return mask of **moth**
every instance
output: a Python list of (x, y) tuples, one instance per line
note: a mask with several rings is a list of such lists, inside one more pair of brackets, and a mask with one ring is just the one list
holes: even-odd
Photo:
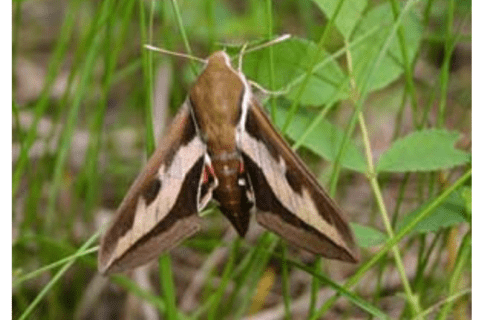
[(218, 204), (220, 209), (242, 238), (249, 228), (250, 214), (256, 214), (256, 222), (297, 246), (324, 257), (349, 262), (358, 262), (358, 255), (352, 233), (341, 211), (336, 204), (326, 193), (303, 163), (274, 128), (252, 93), (249, 82), (241, 71), (233, 68), (229, 57), (224, 51), (217, 51), (208, 58), (204, 70), (199, 76), (161, 143), (129, 190), (117, 211), (114, 219), (102, 238), (98, 259), (99, 271), (104, 274), (124, 271), (144, 264), (172, 248), (198, 231), (201, 219), (198, 214), (212, 198)]

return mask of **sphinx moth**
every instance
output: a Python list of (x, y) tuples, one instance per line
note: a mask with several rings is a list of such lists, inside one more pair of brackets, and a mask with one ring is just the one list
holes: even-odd
[(233, 68), (229, 56), (222, 50), (209, 56), (204, 70), (198, 78), (183, 105), (170, 126), (163, 140), (131, 187), (118, 209), (111, 224), (102, 238), (98, 259), (100, 273), (118, 272), (142, 265), (175, 246), (199, 230), (199, 213), (212, 198), (217, 202), (221, 211), (242, 237), (247, 233), (251, 214), (255, 212), (257, 222), (295, 245), (324, 257), (349, 262), (357, 262), (358, 254), (354, 244), (353, 235), (340, 209), (321, 187), (303, 163), (277, 132), (252, 94), (250, 86), (243, 73)]

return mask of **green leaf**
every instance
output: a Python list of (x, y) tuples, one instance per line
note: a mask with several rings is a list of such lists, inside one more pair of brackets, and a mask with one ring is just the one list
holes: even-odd
[[(351, 53), (354, 73), (358, 88), (362, 88), (364, 84), (363, 82), (381, 49), (393, 26), (394, 22), (394, 18), (390, 4), (387, 2), (383, 4), (375, 7), (366, 13), (353, 35), (353, 40), (360, 37), (379, 24), (379, 31), (375, 33), (365, 41), (355, 46), (351, 49)], [(403, 60), (398, 40), (395, 35), (384, 58), (378, 66), (368, 86), (370, 92), (376, 90), (383, 88), (399, 77), (403, 72)], [(408, 60), (412, 63), (418, 50), (423, 31), (419, 18), (410, 10), (404, 17), (402, 21), (405, 45), (408, 51)]]
[[(414, 229), (414, 231), (421, 233), (431, 232), (435, 232), (440, 229), (461, 223), (467, 222), (466, 215), (466, 208), (464, 199), (460, 196), (461, 190), (458, 190), (458, 192), (454, 192), (433, 212), (423, 220), (418, 223)], [(405, 216), (399, 224), (398, 230), (399, 230), (415, 218), (425, 208), (435, 199), (430, 200), (419, 207), (419, 208)]]
[[(341, 7), (340, 11), (337, 16), (335, 22), (336, 27), (345, 38), (349, 38), (357, 23), (361, 19), (361, 15), (367, 4), (367, 0), (345, 0)], [(321, 9), (328, 19), (331, 19), (335, 11), (339, 1), (333, 0), (314, 0), (318, 7)]]
[[(289, 99), (294, 99), (298, 91), (300, 82), (295, 80), (302, 80), (309, 67), (309, 62), (316, 52), (317, 48), (313, 42), (298, 38), (292, 38), (288, 40), (272, 46), (274, 59), (275, 73), (275, 87), (271, 89), (270, 84), (269, 54), (266, 48), (245, 54), (243, 65), (244, 72), (247, 78), (257, 82), (264, 87), (274, 90), (285, 90), (289, 84), (295, 83), (285, 95)], [(300, 103), (306, 105), (321, 105), (326, 103), (339, 89), (347, 78), (335, 60), (330, 59), (327, 63), (317, 70), (312, 76), (301, 98)], [(349, 90), (343, 89), (337, 99), (343, 99), (347, 98), (349, 94)], [(324, 52), (322, 52), (318, 63), (323, 62), (329, 56)]]
[[(342, 130), (325, 119), (324, 118), (306, 138), (303, 143), (304, 146), (318, 155), (327, 160), (332, 162), (336, 160), (341, 142), (345, 135)], [(315, 118), (315, 113), (309, 111), (301, 110), (295, 115), (287, 132), (287, 135), (294, 140), (298, 140), (306, 130)], [(362, 154), (356, 146), (351, 141), (348, 145), (345, 155), (343, 156), (341, 165), (346, 168), (363, 173), (366, 171), (366, 163)], [(279, 107), (276, 114), (276, 123), (281, 126), (284, 122), (286, 117), (286, 109)]]
[(378, 230), (374, 228), (353, 223), (350, 223), (356, 237), (357, 242), (360, 247), (365, 248), (376, 246), (381, 244), (385, 242), (387, 238), (385, 234)]
[(377, 167), (377, 172), (383, 171), (392, 172), (427, 171), (450, 168), (456, 166), (467, 163), (470, 159), (470, 155), (463, 151), (454, 148), (454, 143), (459, 137), (459, 133), (440, 129), (428, 129), (430, 130), (417, 131), (412, 133), (404, 138), (396, 140), (390, 148), (380, 157)]

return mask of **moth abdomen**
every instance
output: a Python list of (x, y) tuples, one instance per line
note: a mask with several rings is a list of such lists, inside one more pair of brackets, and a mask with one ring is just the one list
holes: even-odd
[[(244, 236), (248, 230), (249, 222), (249, 210), (253, 207), (253, 203), (248, 199), (247, 192), (248, 184), (241, 181), (246, 181), (242, 172), (242, 163), (236, 151), (233, 156), (229, 158), (230, 153), (225, 152), (223, 156), (219, 156), (213, 157), (213, 170), (219, 182), (213, 194), (214, 199), (218, 201), (220, 209), (236, 229), (240, 236)], [(215, 157), (218, 160), (214, 161)]]

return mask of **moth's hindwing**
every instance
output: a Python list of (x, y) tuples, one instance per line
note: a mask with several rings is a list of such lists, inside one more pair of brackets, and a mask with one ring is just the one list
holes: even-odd
[(358, 262), (358, 254), (355, 247), (352, 233), (334, 201), (327, 195), (299, 158), (276, 131), (256, 101), (252, 99), (249, 105), (244, 127), (241, 131), (241, 147), (245, 167), (250, 177), (257, 208), (256, 218), (259, 223), (268, 229), (275, 232), (292, 243), (305, 249), (328, 258), (352, 262)]
[[(114, 219), (101, 241), (98, 259), (99, 271), (103, 273), (120, 272), (143, 264), (175, 246), (183, 240), (196, 232), (199, 228), (198, 215), (201, 176), (204, 168), (205, 146), (198, 135), (196, 125), (191, 116), (189, 103), (187, 100), (169, 128), (168, 132), (140, 175), (133, 184), (117, 211)], [(212, 191), (205, 187), (203, 201), (207, 202), (207, 194)]]

